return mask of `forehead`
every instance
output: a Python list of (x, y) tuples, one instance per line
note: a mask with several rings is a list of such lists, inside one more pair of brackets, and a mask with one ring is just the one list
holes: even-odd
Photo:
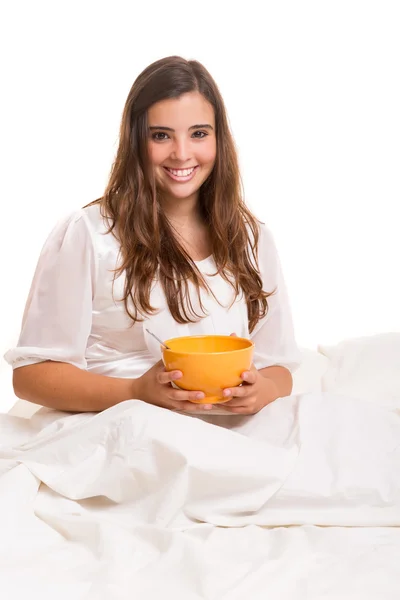
[(163, 100), (151, 106), (148, 111), (148, 120), (149, 126), (167, 126), (176, 129), (187, 129), (196, 124), (208, 124), (214, 127), (215, 123), (214, 111), (212, 105), (198, 92), (190, 92), (177, 98), (171, 99)]

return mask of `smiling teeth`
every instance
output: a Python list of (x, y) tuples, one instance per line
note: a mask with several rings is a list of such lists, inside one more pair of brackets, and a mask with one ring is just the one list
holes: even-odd
[(190, 169), (180, 170), (176, 170), (168, 168), (169, 173), (170, 172), (174, 175), (180, 177), (185, 177), (189, 175), (193, 172), (195, 167), (194, 167)]

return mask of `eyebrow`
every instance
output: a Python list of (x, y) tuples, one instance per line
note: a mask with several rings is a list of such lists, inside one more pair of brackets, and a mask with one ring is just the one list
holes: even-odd
[[(190, 127), (189, 126), (189, 130), (200, 129), (206, 129), (213, 130), (213, 127), (209, 124), (197, 124)], [(163, 126), (150, 126), (149, 129), (152, 130), (158, 130), (174, 132), (175, 130), (171, 128)]]

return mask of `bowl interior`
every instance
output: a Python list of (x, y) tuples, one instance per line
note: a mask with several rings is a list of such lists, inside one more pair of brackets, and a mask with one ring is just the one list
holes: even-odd
[(253, 347), (253, 342), (247, 339), (238, 337), (211, 335), (206, 335), (204, 336), (190, 336), (170, 339), (165, 342), (171, 349), (174, 353), (191, 354), (208, 354), (232, 352), (243, 350)]

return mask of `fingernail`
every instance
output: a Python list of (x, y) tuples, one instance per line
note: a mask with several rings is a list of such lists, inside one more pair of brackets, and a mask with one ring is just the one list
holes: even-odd
[(226, 397), (231, 395), (231, 391), (229, 390), (224, 390), (223, 392), (223, 396)]
[(212, 405), (211, 405), (205, 404), (207, 405), (203, 405), (203, 409), (206, 410), (211, 410), (213, 408)]
[(205, 396), (205, 394), (201, 392), (200, 392), (196, 394), (195, 398), (199, 400), (204, 398)]
[(173, 378), (176, 379), (180, 378), (183, 375), (179, 372), (174, 372), (172, 375)]

